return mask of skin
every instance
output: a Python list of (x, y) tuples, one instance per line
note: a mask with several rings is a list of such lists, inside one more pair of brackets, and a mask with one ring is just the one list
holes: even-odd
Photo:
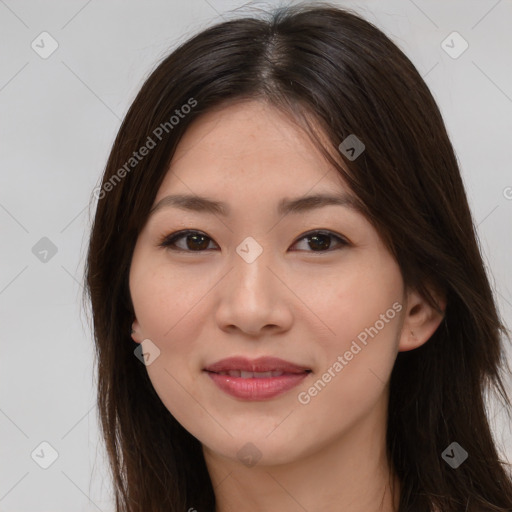
[[(325, 160), (305, 133), (282, 113), (265, 103), (250, 101), (230, 105), (203, 115), (190, 126), (180, 143), (153, 204), (171, 193), (195, 194), (226, 202), (232, 211), (229, 216), (164, 207), (149, 218), (136, 243), (130, 271), (130, 291), (136, 315), (132, 337), (138, 344), (149, 339), (161, 352), (146, 369), (160, 399), (179, 422), (200, 441), (216, 494), (217, 512), (278, 510), (282, 512), (304, 510), (360, 512), (397, 510), (399, 484), (386, 460), (385, 436), (390, 374), (398, 352), (417, 348), (429, 339), (443, 319), (417, 292), (405, 288), (400, 269), (373, 226), (362, 214), (344, 206), (331, 205), (298, 214), (277, 215), (276, 204), (281, 200), (319, 193), (352, 193), (336, 171)], [(250, 402), (224, 394), (202, 370), (206, 365), (235, 354), (253, 358), (265, 355), (276, 356), (313, 370), (300, 385), (273, 399)], [(298, 402), (298, 393), (306, 392), (349, 348), (363, 330), (372, 326), (396, 302), (403, 308), (355, 355), (307, 404)], [(162, 237), (183, 229), (198, 230), (207, 237), (201, 250), (188, 249), (186, 236), (175, 242), (183, 252), (159, 246)], [(340, 245), (333, 236), (329, 250), (314, 250), (319, 247), (303, 236), (318, 228), (346, 238), (348, 245)], [(242, 259), (235, 249), (250, 235), (264, 250), (251, 264)], [(260, 459), (250, 467), (236, 453), (249, 442), (254, 446), (243, 448)], [(394, 497), (387, 484), (393, 479), (396, 487)]]

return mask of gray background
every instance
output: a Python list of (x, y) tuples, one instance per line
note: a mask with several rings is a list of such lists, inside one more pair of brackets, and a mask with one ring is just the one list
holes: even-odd
[[(112, 511), (108, 470), (99, 436), (95, 404), (95, 376), (92, 338), (89, 322), (81, 307), (82, 273), (93, 205), (89, 207), (92, 191), (98, 184), (112, 143), (124, 114), (148, 73), (177, 44), (215, 21), (237, 15), (229, 11), (245, 4), (237, 0), (138, 1), (30, 1), (0, 0), (0, 222), (1, 232), (0, 289), (1, 377), (0, 398), (0, 511)], [(338, 1), (339, 5), (352, 7), (387, 33), (415, 63), (439, 104), (459, 160), (486, 261), (496, 292), (500, 310), (510, 329), (512, 322), (512, 276), (509, 270), (511, 249), (512, 177), (510, 170), (512, 122), (512, 2), (508, 0), (454, 1), (384, 0), (376, 1)], [(512, 433), (499, 407), (491, 403), (492, 425), (503, 456), (512, 461)], [(51, 42), (45, 31), (58, 43), (58, 49), (45, 60), (30, 46), (34, 40), (39, 52), (51, 50)], [(39, 465), (51, 462), (51, 450), (40, 443), (47, 442), (59, 453), (57, 459), (45, 470)], [(465, 42), (449, 34), (456, 30), (470, 46), (456, 58)], [(57, 253), (43, 253), (49, 246), (48, 237)], [(265, 8), (278, 2), (250, 4)]]

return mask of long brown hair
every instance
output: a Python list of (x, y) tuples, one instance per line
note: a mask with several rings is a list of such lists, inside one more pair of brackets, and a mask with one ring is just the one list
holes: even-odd
[[(512, 407), (500, 374), (506, 366), (501, 338), (511, 339), (500, 318), (484, 266), (456, 157), (438, 108), (426, 84), (408, 58), (385, 34), (355, 13), (323, 2), (275, 9), (268, 17), (248, 17), (222, 22), (195, 35), (170, 53), (147, 78), (125, 117), (113, 145), (96, 197), (98, 201), (87, 254), (84, 299), (91, 302), (97, 361), (99, 414), (112, 472), (117, 512), (215, 510), (215, 496), (198, 440), (188, 433), (165, 408), (152, 386), (145, 367), (133, 354), (138, 345), (129, 336), (134, 314), (127, 282), (133, 249), (177, 145), (190, 123), (208, 110), (245, 98), (268, 102), (300, 122), (349, 185), (400, 266), (405, 285), (418, 290), (436, 307), (427, 284), (445, 292), (447, 303), (444, 320), (429, 341), (416, 350), (399, 353), (391, 375), (387, 438), (388, 457), (401, 483), (400, 512), (512, 511), (512, 483), (510, 473), (499, 457), (486, 414), (486, 391), (495, 391), (509, 413)], [(456, 470), (443, 460), (442, 453), (455, 441), (468, 452), (468, 457)], [(365, 144), (365, 151), (355, 160), (336, 148), (351, 134)], [(315, 127), (327, 137), (322, 141)]]

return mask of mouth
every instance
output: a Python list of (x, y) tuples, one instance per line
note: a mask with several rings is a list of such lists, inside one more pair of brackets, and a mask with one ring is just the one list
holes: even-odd
[[(211, 372), (220, 375), (227, 375), (233, 377), (238, 377), (247, 379), (248, 378), (262, 378), (279, 377), (287, 373), (283, 371), (273, 371), (257, 372), (238, 370), (228, 370), (230, 371)], [(306, 370), (307, 373), (310, 370)]]
[(221, 374), (230, 374), (230, 376), (245, 378), (279, 376), (284, 373), (295, 374), (307, 372), (311, 372), (311, 369), (279, 358), (267, 356), (252, 360), (242, 357), (232, 357), (220, 360), (204, 368), (205, 371)]
[(282, 359), (271, 357), (262, 357), (255, 360), (251, 360), (241, 357), (233, 357), (221, 360), (203, 369), (218, 388), (231, 396), (244, 400), (265, 400), (282, 394), (296, 386), (306, 378), (312, 371), (311, 369)]

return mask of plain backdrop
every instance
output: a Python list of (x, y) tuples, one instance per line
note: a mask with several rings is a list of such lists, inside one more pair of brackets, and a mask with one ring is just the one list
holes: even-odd
[[(0, 217), (1, 239), (0, 278), (0, 512), (113, 511), (107, 467), (98, 429), (93, 348), (89, 322), (81, 304), (83, 265), (94, 204), (89, 205), (92, 190), (99, 183), (109, 151), (122, 119), (146, 76), (167, 53), (189, 36), (215, 22), (245, 13), (244, 2), (236, 0), (139, 1), (55, 0), (47, 2), (0, 0)], [(446, 1), (406, 0), (344, 1), (332, 2), (355, 9), (385, 32), (408, 55), (426, 81), (440, 107), (457, 154), (485, 258), (501, 312), (510, 329), (512, 322), (512, 276), (510, 271), (512, 200), (512, 62), (511, 0)], [(512, 432), (500, 408), (491, 404), (493, 429), (503, 457), (512, 460)], [(248, 6), (263, 8), (277, 6), (277, 2), (252, 3)], [(46, 470), (40, 466), (53, 462)]]

